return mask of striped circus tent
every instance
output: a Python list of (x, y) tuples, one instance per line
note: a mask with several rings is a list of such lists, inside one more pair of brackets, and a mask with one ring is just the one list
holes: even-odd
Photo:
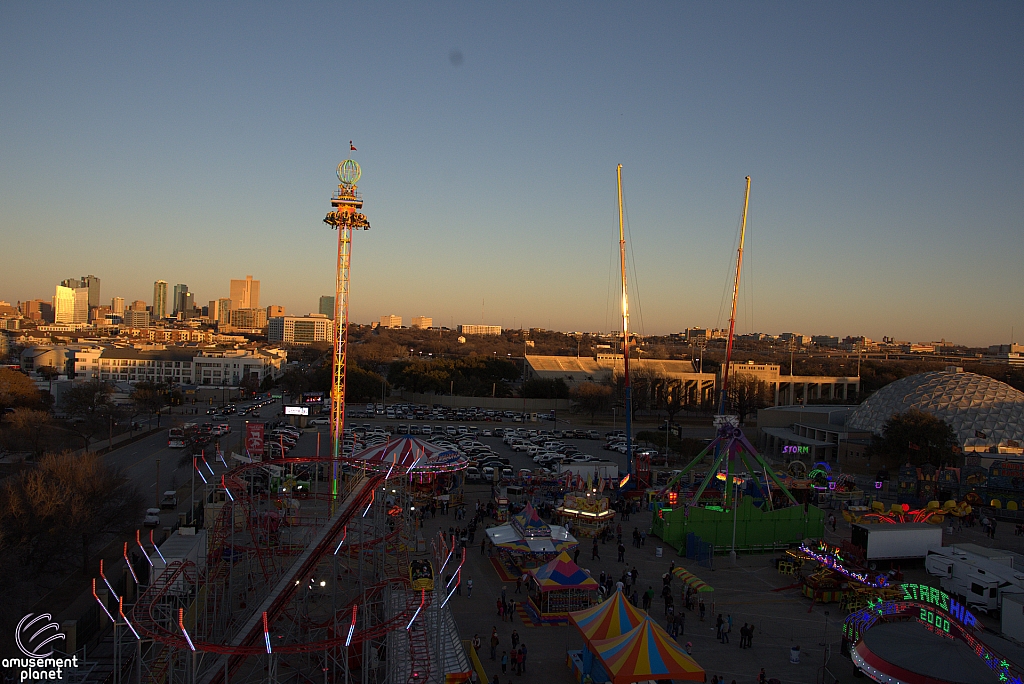
[(705, 672), (659, 625), (645, 615), (643, 621), (631, 631), (607, 639), (590, 641), (588, 646), (598, 658), (612, 684), (628, 684), (641, 681), (666, 679), (704, 682)]
[(586, 641), (608, 639), (631, 631), (645, 620), (646, 614), (632, 605), (626, 600), (621, 591), (616, 591), (611, 597), (602, 603), (584, 610), (569, 613), (569, 619), (581, 632)]

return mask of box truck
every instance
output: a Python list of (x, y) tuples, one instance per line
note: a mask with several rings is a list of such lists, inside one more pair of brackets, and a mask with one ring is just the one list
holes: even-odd
[(905, 560), (925, 558), (930, 548), (942, 546), (942, 527), (927, 523), (873, 524), (852, 524), (851, 544), (858, 549), (863, 557), (868, 563), (885, 560)]

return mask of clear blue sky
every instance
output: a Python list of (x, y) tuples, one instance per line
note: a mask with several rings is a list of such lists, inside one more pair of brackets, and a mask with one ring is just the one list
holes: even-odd
[(0, 11), (0, 299), (50, 298), (59, 279), (92, 273), (102, 278), (102, 296), (151, 300), (153, 280), (188, 283), (199, 302), (227, 295), (229, 278), (252, 274), (263, 282), (261, 302), (304, 314), (334, 288), (336, 235), (321, 223), (336, 184), (334, 170), (355, 140), (371, 231), (355, 235), (351, 319), (366, 323), (386, 313), (433, 316), (436, 324), (485, 322), (573, 330), (617, 329), (615, 165), (622, 162), (635, 275), (634, 327), (650, 334), (726, 323), (722, 302), (738, 229), (744, 175), (753, 179), (739, 331), (888, 335), (917, 342), (939, 338), (981, 345), (1023, 338), (1024, 5), (1018, 2), (930, 3), (121, 3), (5, 3)]

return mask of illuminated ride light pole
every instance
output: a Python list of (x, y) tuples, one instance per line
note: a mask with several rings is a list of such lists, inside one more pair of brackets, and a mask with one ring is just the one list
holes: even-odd
[(338, 469), (344, 429), (348, 322), (348, 306), (352, 233), (353, 229), (369, 229), (370, 225), (365, 215), (359, 212), (363, 204), (361, 196), (356, 185), (361, 176), (360, 165), (353, 160), (346, 160), (337, 166), (338, 189), (331, 199), (333, 210), (326, 215), (324, 223), (338, 230), (338, 246), (335, 309), (333, 329), (333, 357), (331, 401), (332, 466), (331, 485), (332, 500), (338, 498)]

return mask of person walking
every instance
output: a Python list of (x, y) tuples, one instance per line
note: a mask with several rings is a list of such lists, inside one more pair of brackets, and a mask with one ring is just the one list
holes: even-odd
[(502, 584), (501, 593), (501, 601), (504, 602), (506, 601), (506, 586)]
[(755, 628), (753, 624), (748, 625), (746, 644), (747, 649), (752, 648), (752, 638)]
[(501, 664), (502, 674), (507, 674), (507, 670), (508, 666), (509, 658), (507, 651), (503, 651), (500, 662)]
[(617, 562), (625, 562), (624, 557), (625, 549), (624, 545), (620, 541), (618, 545), (618, 555)]
[(523, 575), (521, 575), (517, 577), (516, 582), (516, 586), (515, 593), (517, 594), (521, 593), (521, 589), (523, 581)]
[(731, 630), (731, 625), (729, 621), (726, 621), (722, 626), (722, 644), (729, 644), (729, 633)]
[(719, 614), (716, 621), (716, 637), (721, 643), (722, 639), (722, 633), (724, 622), (722, 614)]
[(521, 658), (521, 662), (522, 672), (525, 673), (526, 671), (526, 667), (527, 647), (525, 643), (523, 643), (520, 648)]
[(592, 551), (592, 560), (600, 560), (598, 544), (597, 538), (595, 537), (593, 542)]
[(642, 600), (642, 606), (644, 610), (649, 612), (653, 597), (654, 594), (653, 589), (650, 585), (647, 590), (644, 592)]
[(699, 617), (700, 621), (705, 621), (706, 606), (702, 597), (699, 600)]
[(471, 597), (473, 588), (473, 580), (471, 576), (469, 576), (467, 580), (467, 598)]
[(578, 564), (578, 560), (580, 552), (580, 549), (578, 545), (574, 551), (573, 560), (574, 563)]
[(517, 649), (519, 644), (520, 638), (515, 628), (512, 632), (511, 637), (512, 648)]
[(474, 650), (479, 653), (481, 645), (481, 641), (480, 637), (478, 633), (476, 633), (473, 638), (472, 643)]
[(493, 662), (496, 658), (496, 651), (499, 644), (499, 639), (496, 631), (496, 627), (492, 627), (492, 634), (490, 638), (490, 658)]

